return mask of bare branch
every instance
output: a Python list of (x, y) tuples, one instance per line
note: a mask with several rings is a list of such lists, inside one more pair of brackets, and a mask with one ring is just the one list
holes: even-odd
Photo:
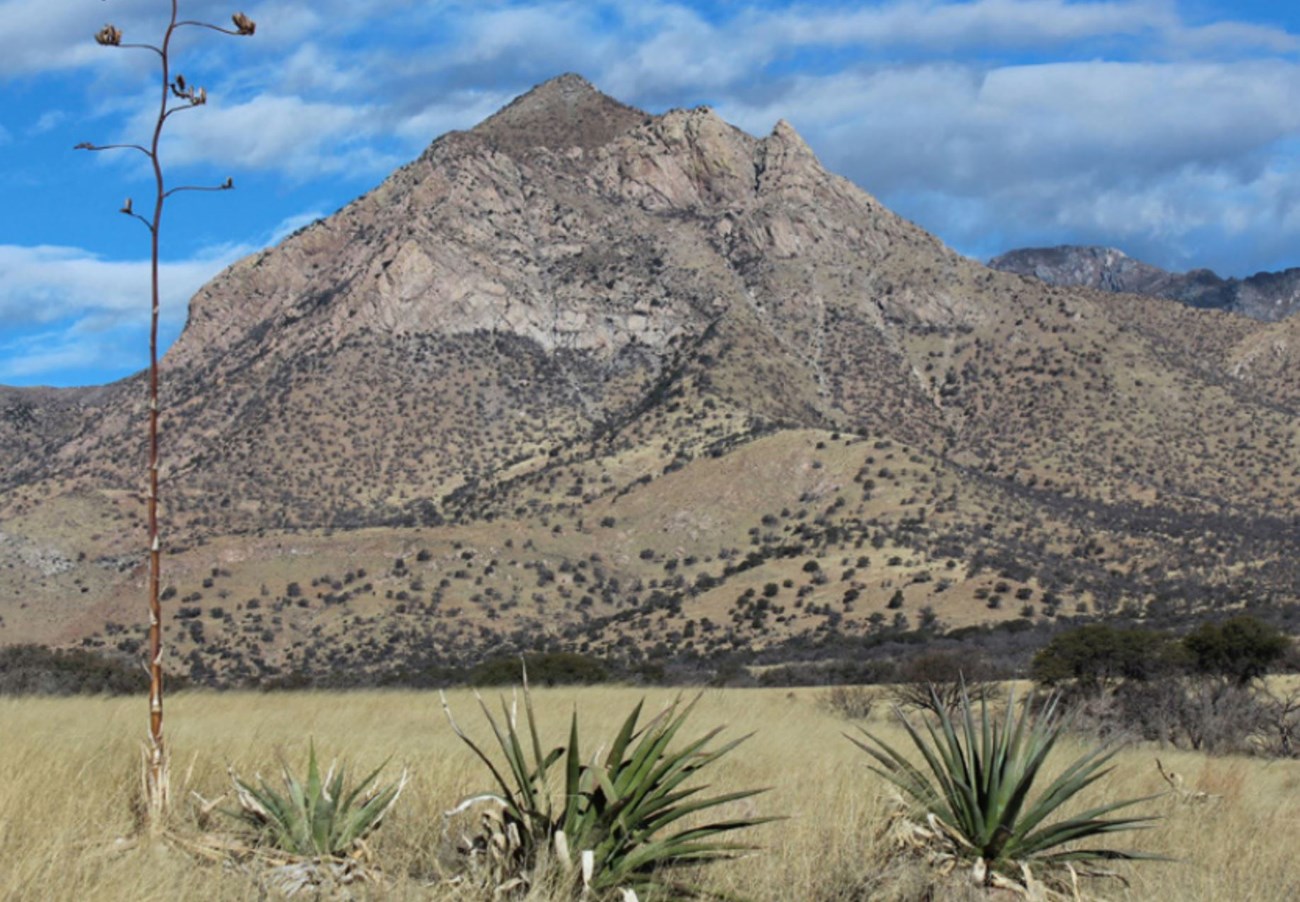
[(107, 46), (131, 49), (145, 49), (150, 50), (162, 56), (162, 50), (154, 45), (135, 43), (122, 43), (122, 32), (111, 24), (106, 24), (95, 36), (96, 42), (102, 46)]
[(151, 51), (161, 57), (164, 55), (162, 49), (154, 45), (142, 43), (125, 43), (118, 45), (123, 49), (143, 49)]
[(232, 16), (232, 20), (236, 26), (234, 30), (210, 23), (196, 20), (184, 20), (176, 23), (176, 27), (194, 27), (201, 28), (232, 36), (251, 36), (255, 33), (256, 23), (242, 13), (237, 13)]
[(82, 142), (74, 146), (74, 150), (101, 151), (120, 149), (129, 149), (136, 150), (148, 156), (150, 155), (149, 150), (141, 145), (131, 144), (96, 145), (89, 142)]
[(133, 201), (131, 197), (127, 197), (118, 212), (136, 220), (142, 223), (152, 234), (154, 231), (154, 224), (138, 213), (133, 210)]
[(170, 196), (175, 193), (191, 191), (194, 192), (207, 192), (231, 190), (234, 188), (233, 179), (228, 177), (222, 184), (214, 186), (180, 186), (172, 188), (166, 191), (163, 196), (165, 198)]

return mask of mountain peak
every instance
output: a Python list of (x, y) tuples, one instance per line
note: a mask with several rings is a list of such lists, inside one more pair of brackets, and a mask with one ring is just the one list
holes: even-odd
[(523, 151), (539, 147), (561, 152), (575, 146), (587, 150), (604, 145), (616, 136), (644, 120), (646, 113), (603, 94), (584, 78), (574, 73), (565, 73), (536, 86), (516, 99), (473, 129), (474, 133), (487, 138), (494, 144), (506, 150)]

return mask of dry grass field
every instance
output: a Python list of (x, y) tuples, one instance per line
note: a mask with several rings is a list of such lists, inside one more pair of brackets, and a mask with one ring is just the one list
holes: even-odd
[[(255, 880), (235, 870), (197, 861), (174, 845), (131, 842), (139, 750), (145, 722), (143, 699), (2, 699), (0, 710), (0, 898), (8, 900), (234, 900), (260, 897)], [(396, 692), (178, 694), (167, 708), (178, 836), (196, 833), (191, 790), (213, 798), (227, 790), (227, 764), (244, 775), (278, 776), (278, 755), (303, 771), (310, 739), (325, 759), (339, 755), (361, 772), (390, 757), (387, 779), (409, 768), (412, 781), (371, 845), (391, 882), (368, 899), (483, 899), (445, 882), (444, 812), (470, 792), (489, 788), (485, 771), (447, 726), (435, 693)], [(717, 764), (712, 779), (717, 790), (770, 787), (763, 795), (736, 804), (729, 817), (753, 812), (787, 817), (748, 831), (761, 852), (703, 870), (698, 880), (709, 888), (757, 900), (917, 899), (921, 882), (914, 868), (891, 866), (879, 832), (890, 804), (885, 784), (866, 768), (866, 757), (840, 735), (856, 726), (822, 708), (819, 690), (708, 690), (687, 723), (691, 736), (726, 723), (725, 737), (754, 731), (755, 736)], [(1300, 762), (1208, 757), (1135, 746), (1120, 753), (1114, 774), (1084, 793), (1083, 803), (1159, 793), (1167, 788), (1156, 771), (1155, 758), (1185, 775), (1188, 788), (1212, 794), (1211, 800), (1193, 805), (1165, 794), (1141, 807), (1164, 818), (1151, 830), (1116, 835), (1113, 845), (1170, 855), (1174, 862), (1142, 862), (1122, 869), (1132, 885), (1096, 881), (1085, 887), (1093, 897), (1134, 900), (1279, 900), (1300, 898), (1300, 872), (1295, 859), (1296, 824), (1300, 822)], [(536, 690), (545, 739), (560, 743), (576, 704), (588, 749), (611, 736), (642, 691), (618, 688)], [(458, 722), (486, 742), (487, 727), (468, 692), (450, 697)], [(870, 725), (891, 738), (903, 739), (879, 704)], [(669, 690), (644, 692), (652, 706), (672, 700)]]

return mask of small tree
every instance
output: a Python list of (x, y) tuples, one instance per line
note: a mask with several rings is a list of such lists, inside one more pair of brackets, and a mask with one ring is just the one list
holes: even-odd
[(1107, 624), (1089, 624), (1058, 634), (1034, 658), (1030, 669), (1033, 680), (1052, 687), (1073, 680), (1080, 691), (1092, 695), (1100, 693), (1116, 681), (1123, 679), (1146, 680), (1172, 665), (1168, 638), (1160, 633), (1139, 629), (1117, 628)]
[(990, 669), (978, 653), (966, 651), (932, 651), (917, 655), (906, 661), (900, 669), (900, 680), (891, 693), (899, 707), (909, 707), (941, 714), (954, 712), (967, 700), (983, 701), (997, 683), (991, 681)]
[(144, 777), (145, 793), (145, 816), (152, 828), (158, 828), (168, 804), (168, 761), (163, 736), (163, 687), (160, 588), (161, 564), (161, 541), (158, 518), (159, 472), (159, 394), (158, 331), (160, 315), (159, 252), (163, 209), (167, 198), (181, 191), (220, 191), (234, 188), (230, 177), (219, 185), (166, 187), (159, 146), (164, 126), (172, 115), (207, 104), (206, 89), (189, 83), (181, 73), (171, 73), (171, 41), (177, 30), (188, 27), (201, 28), (232, 36), (252, 36), (256, 24), (241, 12), (232, 16), (233, 29), (179, 17), (178, 0), (171, 0), (170, 17), (159, 44), (123, 43), (123, 33), (111, 24), (105, 25), (94, 37), (101, 46), (148, 50), (157, 55), (160, 65), (160, 100), (150, 143), (99, 145), (84, 141), (75, 148), (93, 151), (125, 149), (139, 152), (149, 160), (156, 185), (152, 213), (148, 218), (136, 212), (129, 196), (120, 212), (143, 223), (151, 237), (151, 311), (148, 398), (148, 462), (147, 521), (150, 564), (148, 588), (149, 624), (148, 670), (150, 674), (149, 707), (150, 724)]
[(1265, 675), (1273, 664), (1282, 658), (1290, 647), (1290, 639), (1275, 628), (1249, 615), (1241, 615), (1219, 623), (1204, 623), (1183, 639), (1183, 645), (1189, 654), (1194, 668), (1201, 673), (1226, 677), (1242, 686)]

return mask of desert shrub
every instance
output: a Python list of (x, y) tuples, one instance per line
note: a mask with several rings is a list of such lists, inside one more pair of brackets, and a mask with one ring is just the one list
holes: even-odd
[(119, 695), (143, 692), (148, 686), (147, 676), (137, 664), (119, 659), (110, 658), (85, 650), (55, 650), (35, 643), (0, 648), (0, 695), (55, 695), (98, 694)]
[[(596, 658), (574, 652), (554, 652), (524, 655), (523, 660), (531, 681), (549, 686), (562, 685), (588, 685), (602, 683), (610, 678), (609, 670), (603, 662)], [(470, 684), (478, 686), (495, 686), (510, 685), (520, 677), (520, 657), (501, 657), (485, 661), (473, 668), (469, 676)]]
[(868, 719), (878, 698), (878, 691), (867, 686), (851, 685), (839, 685), (830, 687), (821, 694), (818, 700), (820, 706), (834, 714), (849, 719)]
[(1258, 680), (1291, 649), (1290, 640), (1282, 633), (1246, 614), (1217, 623), (1204, 623), (1181, 640), (1139, 629), (1118, 629), (1105, 624), (1089, 625), (1058, 635), (1034, 659), (1032, 673), (1039, 682), (1065, 687), (1079, 707), (1078, 725), (1105, 737), (1124, 736), (1218, 754), (1238, 752), (1291, 755), (1294, 712)]
[(924, 710), (953, 712), (966, 700), (982, 700), (995, 685), (988, 680), (989, 670), (981, 656), (976, 651), (927, 651), (913, 656), (902, 663), (899, 670), (899, 681), (891, 693), (897, 705)]
[(1250, 688), (1228, 680), (1186, 676), (1175, 676), (1147, 682), (1129, 682), (1118, 688), (1114, 694), (1116, 705), (1112, 716), (1126, 729), (1140, 738), (1169, 744), (1177, 747), (1219, 754), (1251, 751), (1254, 737), (1263, 733), (1267, 726), (1267, 707), (1262, 697)]

